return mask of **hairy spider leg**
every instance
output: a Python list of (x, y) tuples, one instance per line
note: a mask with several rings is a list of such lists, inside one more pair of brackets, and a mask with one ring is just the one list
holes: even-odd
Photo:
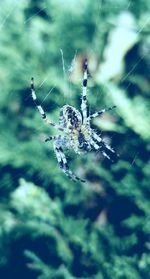
[(86, 181), (76, 176), (69, 168), (65, 154), (64, 155), (63, 150), (59, 145), (58, 146), (56, 142), (54, 142), (54, 149), (58, 162), (60, 169), (62, 169), (62, 170), (71, 180), (84, 182)]
[(60, 127), (58, 127), (60, 126), (52, 122), (51, 121), (47, 116), (41, 105), (40, 105), (35, 92), (34, 82), (34, 78), (32, 76), (31, 81), (31, 90), (32, 98), (42, 118), (47, 124), (52, 126), (59, 130), (63, 131), (64, 129)]
[(114, 153), (116, 152), (112, 149), (114, 148), (111, 148), (108, 144), (104, 142), (102, 138), (94, 132), (93, 131), (92, 135), (95, 140), (99, 143), (104, 144), (105, 147), (112, 152)]
[(100, 150), (102, 154), (110, 160), (113, 161), (114, 158), (111, 157), (115, 157), (118, 155), (116, 155), (114, 150), (109, 145), (103, 141), (103, 139), (94, 132), (93, 131), (92, 136), (91, 143), (93, 146), (95, 150)]
[(91, 138), (90, 137), (90, 141), (89, 141), (91, 146), (94, 147), (95, 150), (99, 150), (100, 148), (100, 146)]
[[(101, 148), (101, 146), (94, 141), (95, 140), (90, 139), (90, 143), (94, 148), (96, 150), (100, 150)], [(101, 150), (102, 154), (110, 160), (110, 158), (106, 153), (105, 151)]]
[(82, 89), (81, 104), (81, 110), (83, 118), (83, 123), (84, 125), (87, 121), (87, 85), (88, 69), (88, 65), (87, 60), (85, 60), (84, 67), (83, 81), (82, 85)]
[(99, 116), (106, 112), (111, 110), (117, 107), (115, 106), (114, 106), (107, 108), (103, 109), (100, 111), (94, 113), (88, 117), (88, 120)]

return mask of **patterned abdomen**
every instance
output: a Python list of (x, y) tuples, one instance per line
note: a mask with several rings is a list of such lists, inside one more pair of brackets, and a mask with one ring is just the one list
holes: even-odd
[(59, 122), (60, 126), (64, 128), (75, 129), (79, 128), (80, 126), (81, 128), (82, 123), (82, 119), (81, 115), (79, 111), (73, 107), (68, 105), (66, 105), (62, 107), (60, 111)]

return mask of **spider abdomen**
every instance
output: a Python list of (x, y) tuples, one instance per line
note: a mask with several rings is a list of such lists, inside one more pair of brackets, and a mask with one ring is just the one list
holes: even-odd
[(72, 129), (76, 129), (79, 128), (82, 124), (82, 119), (81, 114), (78, 110), (73, 107), (69, 105), (64, 105), (60, 111), (59, 121), (60, 125), (64, 128)]

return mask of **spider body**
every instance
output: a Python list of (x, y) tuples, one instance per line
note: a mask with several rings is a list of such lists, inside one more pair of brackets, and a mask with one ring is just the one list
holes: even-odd
[(88, 116), (87, 100), (87, 61), (86, 59), (84, 66), (83, 86), (81, 100), (81, 112), (72, 106), (68, 105), (64, 105), (60, 110), (59, 120), (59, 124), (53, 123), (47, 116), (37, 99), (34, 86), (34, 81), (32, 77), (31, 82), (31, 89), (32, 97), (42, 118), (47, 124), (52, 126), (61, 132), (61, 134), (56, 136), (52, 136), (48, 137), (45, 141), (49, 141), (53, 140), (55, 154), (58, 161), (59, 166), (66, 175), (71, 179), (75, 181), (80, 180), (78, 181), (85, 182), (84, 180), (76, 176), (69, 168), (66, 157), (63, 151), (63, 148), (74, 150), (75, 153), (79, 154), (91, 151), (92, 150), (100, 150), (104, 156), (113, 161), (116, 155), (114, 150), (92, 129), (90, 123), (92, 118), (99, 116), (105, 112), (113, 109), (115, 106), (108, 108), (102, 110), (93, 114), (89, 115)]

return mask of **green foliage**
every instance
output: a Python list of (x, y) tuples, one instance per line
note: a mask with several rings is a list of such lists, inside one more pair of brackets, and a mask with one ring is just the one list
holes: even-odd
[[(71, 279), (75, 278), (102, 279), (133, 279), (150, 278), (150, 224), (149, 203), (150, 191), (149, 185), (150, 177), (150, 147), (149, 140), (150, 136), (149, 121), (150, 117), (149, 90), (150, 61), (149, 54), (149, 18), (150, 6), (149, 1), (111, 1), (69, 0), (19, 1), (5, 0), (0, 5), (0, 29), (1, 33), (0, 52), (0, 83), (1, 87), (0, 102), (1, 115), (0, 120), (1, 131), (0, 140), (0, 176), (1, 180), (0, 187), (0, 278)], [(105, 159), (100, 154), (90, 153), (79, 157), (72, 152), (65, 151), (71, 169), (81, 177), (85, 177), (87, 182), (84, 184), (71, 182), (59, 169), (51, 143), (44, 143), (45, 138), (50, 135), (54, 135), (58, 132), (44, 125), (32, 101), (29, 87), (31, 77), (34, 76), (38, 98), (53, 121), (58, 122), (60, 107), (67, 103), (79, 108), (80, 102), (82, 71), (82, 61), (88, 56), (89, 66), (89, 72), (88, 95), (90, 111), (97, 111), (104, 107), (116, 105), (116, 110), (92, 121), (94, 129), (103, 131), (103, 136), (116, 150), (119, 155), (118, 161), (113, 164)], [(63, 58), (66, 72), (63, 71), (62, 62)]]

